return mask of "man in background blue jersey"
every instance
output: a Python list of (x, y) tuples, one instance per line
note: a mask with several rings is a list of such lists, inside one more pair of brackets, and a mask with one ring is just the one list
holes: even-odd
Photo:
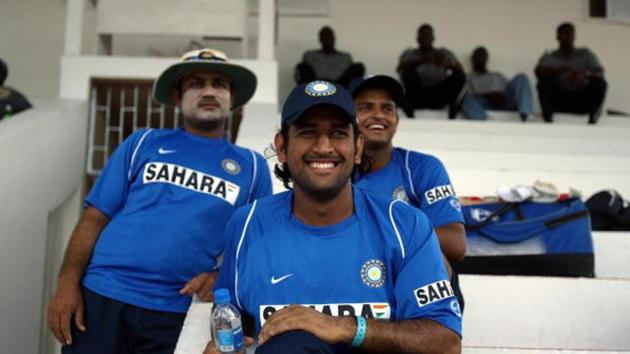
[[(466, 250), (466, 241), (463, 215), (447, 172), (440, 160), (433, 156), (392, 146), (392, 141), (397, 129), (398, 119), (397, 108), (403, 97), (403, 87), (394, 79), (383, 74), (363, 79), (357, 79), (348, 87), (352, 94), (357, 114), (358, 126), (364, 138), (366, 154), (373, 160), (370, 171), (358, 180), (355, 185), (370, 192), (390, 198), (401, 199), (422, 210), (433, 223), (443, 254), (453, 266), (464, 258)], [(457, 285), (457, 275), (452, 279), (453, 286), (463, 308), (463, 299)]]
[[(258, 353), (340, 353), (353, 352), (458, 353), (461, 348), (461, 313), (451, 288), (437, 238), (430, 222), (421, 211), (400, 201), (375, 196), (352, 186), (350, 177), (363, 167), (363, 142), (356, 124), (356, 114), (350, 94), (340, 86), (322, 80), (295, 87), (283, 106), (281, 130), (274, 138), (279, 162), (275, 170), (277, 176), (293, 189), (258, 201), (237, 211), (226, 227), (228, 242), (221, 272), (215, 288), (229, 288), (233, 304), (242, 312), (254, 318), (259, 341)], [(206, 347), (206, 353), (216, 353), (212, 342)]]
[(58, 278), (57, 291), (49, 303), (48, 324), (54, 334), (64, 345), (63, 353), (173, 353), (193, 293), (208, 300), (217, 274), (211, 272), (225, 244), (224, 225), (236, 209), (258, 198), (271, 194), (271, 183), (268, 167), (261, 155), (234, 145), (225, 139), (225, 123), (230, 111), (243, 106), (255, 93), (256, 77), (250, 70), (229, 62), (224, 53), (209, 48), (185, 53), (180, 62), (169, 67), (160, 75), (154, 87), (154, 99), (161, 103), (178, 106), (183, 118), (183, 128), (174, 130), (142, 129), (134, 133), (116, 149), (85, 201), (85, 209), (70, 239)]

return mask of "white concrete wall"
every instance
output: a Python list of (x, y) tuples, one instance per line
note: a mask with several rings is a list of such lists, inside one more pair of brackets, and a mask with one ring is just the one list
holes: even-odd
[(18, 89), (30, 99), (47, 98), (56, 97), (58, 90), (58, 80), (60, 60), (63, 48), (65, 21), (65, 0), (3, 0), (0, 15), (0, 56), (7, 64), (9, 68), (9, 76), (6, 83)]
[(97, 29), (98, 33), (113, 34), (119, 33), (170, 34), (179, 34), (207, 36), (243, 38), (245, 32), (246, 0), (238, 0), (227, 1), (219, 0), (191, 0), (174, 2), (170, 0), (136, 0), (131, 2), (123, 0), (100, 0), (98, 4)]
[[(62, 56), (60, 91), (60, 98), (87, 99), (89, 92), (89, 85), (91, 77), (108, 78), (132, 78), (155, 79), (167, 67), (177, 62), (179, 58), (148, 58), (101, 56)], [(277, 63), (273, 61), (239, 60), (234, 62), (247, 67), (255, 73), (258, 79), (258, 84), (256, 92), (251, 101), (253, 103), (277, 103), (277, 79)]]
[(56, 271), (48, 268), (54, 267), (56, 255), (47, 254), (47, 247), (54, 247), (57, 234), (54, 228), (49, 230), (49, 223), (63, 229), (56, 217), (64, 213), (52, 214), (74, 194), (84, 177), (87, 122), (87, 107), (80, 101), (61, 101), (41, 102), (36, 108), (0, 121), (0, 159), (3, 167), (0, 176), (0, 199), (2, 203), (0, 214), (0, 332), (1, 352), (31, 354), (39, 352), (39, 339), (44, 329), (45, 277)]
[[(436, 30), (436, 45), (449, 46), (466, 66), (470, 52), (477, 44), (484, 44), (491, 52), (491, 67), (510, 75), (523, 71), (531, 76), (533, 67), (544, 50), (555, 47), (555, 27), (560, 21), (571, 20), (577, 25), (577, 45), (588, 45), (597, 53), (606, 68), (606, 75), (609, 81), (608, 107), (630, 111), (630, 103), (625, 98), (630, 96), (630, 71), (624, 69), (630, 52), (630, 25), (588, 19), (588, 1), (584, 0), (474, 0), (470, 1), (448, 0), (397, 0), (384, 3), (380, 0), (330, 0), (330, 17), (280, 17), (278, 24), (279, 95), (281, 101), (293, 85), (292, 70), (304, 51), (318, 46), (317, 32), (324, 23), (333, 26), (337, 33), (338, 48), (352, 52), (356, 60), (364, 61), (370, 73), (382, 73), (394, 75), (398, 56), (403, 49), (415, 45), (415, 31), (421, 22), (431, 22)], [(12, 71), (8, 83), (23, 90), (27, 96), (35, 98), (56, 97), (59, 80), (59, 65), (63, 47), (65, 12), (65, 0), (5, 0), (0, 15), (0, 40), (3, 44), (0, 54), (10, 65)], [(85, 7), (84, 35), (82, 54), (94, 54), (98, 52), (96, 37), (96, 14), (89, 0)], [(114, 43), (114, 53), (118, 54), (138, 43), (139, 39), (124, 39)], [(238, 52), (239, 45), (226, 44), (230, 52)], [(165, 47), (180, 49), (181, 45), (168, 42)], [(255, 21), (247, 25), (256, 30)], [(164, 50), (171, 55), (174, 50)]]
[(630, 282), (630, 232), (609, 231), (611, 232), (598, 231), (592, 232), (595, 257), (595, 274), (597, 278), (624, 279)]
[(577, 29), (577, 46), (586, 45), (595, 51), (605, 66), (609, 87), (607, 106), (630, 111), (630, 103), (627, 99), (630, 94), (630, 71), (626, 70), (626, 59), (630, 54), (630, 29), (628, 25), (588, 19), (588, 0), (474, 0), (470, 1), (450, 0), (399, 0), (384, 2), (380, 0), (330, 0), (330, 18), (279, 18), (279, 32), (278, 59), (280, 66), (280, 87), (281, 97), (289, 91), (293, 84), (291, 73), (295, 64), (299, 61), (304, 50), (318, 47), (317, 32), (323, 24), (332, 26), (336, 32), (338, 49), (351, 52), (355, 60), (364, 62), (369, 73), (381, 73), (394, 75), (399, 55), (406, 48), (416, 46), (415, 35), (419, 24), (427, 22), (434, 26), (436, 38), (435, 45), (451, 48), (465, 66), (469, 66), (469, 55), (473, 48), (483, 43), (490, 52), (490, 68), (511, 75), (522, 71), (533, 77), (533, 69), (539, 57), (545, 50), (556, 47), (555, 28), (562, 21), (573, 21)]
[(527, 277), (462, 275), (460, 279), (466, 302), (464, 315), (463, 344), (469, 347), (498, 347), (548, 349), (597, 350), (603, 351), (622, 350), (630, 350), (630, 338), (627, 333), (630, 328), (630, 281), (580, 278)]

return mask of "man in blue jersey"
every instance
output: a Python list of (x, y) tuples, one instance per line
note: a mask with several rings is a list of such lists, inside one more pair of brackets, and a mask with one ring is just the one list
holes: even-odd
[[(440, 160), (433, 156), (392, 146), (392, 142), (399, 120), (396, 110), (403, 98), (403, 87), (394, 79), (383, 74), (363, 79), (357, 79), (348, 87), (352, 94), (357, 114), (358, 125), (365, 141), (365, 151), (372, 160), (371, 170), (356, 182), (356, 186), (371, 192), (388, 198), (401, 199), (422, 210), (429, 218), (435, 227), (442, 252), (451, 264), (455, 265), (465, 257), (466, 241), (463, 215), (447, 172)], [(463, 298), (459, 290), (456, 273), (454, 274), (453, 286), (463, 308)]]
[[(274, 138), (279, 162), (274, 172), (292, 190), (259, 200), (236, 212), (226, 227), (228, 242), (221, 272), (215, 288), (229, 288), (233, 304), (242, 312), (254, 318), (259, 341), (258, 353), (340, 353), (353, 352), (458, 353), (461, 348), (461, 312), (452, 291), (437, 239), (430, 222), (421, 211), (402, 202), (372, 195), (352, 186), (351, 176), (363, 167), (363, 142), (356, 124), (356, 114), (350, 94), (340, 86), (323, 81), (316, 81), (294, 88), (283, 106), (281, 130)], [(206, 347), (206, 353), (216, 353), (212, 342)]]
[(185, 53), (180, 62), (166, 68), (154, 85), (154, 98), (160, 103), (177, 106), (182, 114), (183, 128), (174, 130), (144, 129), (135, 132), (116, 149), (85, 201), (85, 209), (70, 239), (58, 278), (57, 291), (49, 303), (48, 324), (54, 334), (64, 345), (63, 353), (172, 353), (193, 294), (209, 300), (216, 275), (212, 271), (225, 244), (224, 229), (226, 223), (236, 209), (271, 193), (270, 174), (262, 155), (234, 145), (225, 139), (225, 123), (230, 111), (242, 106), (253, 96), (256, 86), (256, 77), (250, 70), (229, 62), (222, 52), (210, 48)]

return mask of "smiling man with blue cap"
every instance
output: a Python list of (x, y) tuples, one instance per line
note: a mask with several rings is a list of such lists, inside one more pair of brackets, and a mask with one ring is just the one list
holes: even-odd
[[(461, 348), (461, 314), (449, 282), (437, 239), (430, 222), (423, 213), (403, 202), (376, 197), (352, 186), (352, 176), (364, 171), (363, 140), (358, 130), (354, 105), (350, 93), (338, 85), (323, 81), (316, 81), (295, 87), (285, 101), (281, 116), (281, 128), (274, 141), (278, 157), (275, 173), (290, 190), (255, 202), (237, 211), (227, 225), (226, 232), (229, 242), (216, 288), (228, 289), (233, 303), (241, 312), (255, 320), (259, 346), (255, 353), (315, 353), (394, 352), (417, 353), (425, 352), (458, 353)], [(204, 353), (217, 353), (211, 341)]]

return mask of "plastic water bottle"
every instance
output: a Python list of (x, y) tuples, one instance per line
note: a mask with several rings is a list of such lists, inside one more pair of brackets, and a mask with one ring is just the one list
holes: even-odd
[(215, 300), (215, 307), (211, 316), (211, 324), (212, 336), (217, 350), (221, 353), (236, 353), (243, 352), (244, 344), (242, 327), (240, 314), (236, 308), (230, 304), (230, 292), (226, 289), (218, 289), (214, 292)]

